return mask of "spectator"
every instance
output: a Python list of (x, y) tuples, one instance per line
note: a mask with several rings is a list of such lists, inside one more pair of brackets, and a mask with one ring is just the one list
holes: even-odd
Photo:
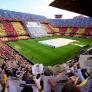
[(66, 83), (62, 89), (61, 92), (81, 92), (74, 84), (70, 83)]
[(76, 64), (75, 62), (73, 66), (74, 72), (74, 74), (80, 78), (78, 79), (82, 82), (84, 79), (83, 75), (82, 74), (81, 69), (79, 67), (79, 63), (77, 61)]
[(87, 71), (87, 69), (82, 69), (81, 71), (84, 78), (87, 79), (90, 75)]
[(2, 83), (2, 69), (0, 67), (0, 92), (2, 92), (3, 88)]

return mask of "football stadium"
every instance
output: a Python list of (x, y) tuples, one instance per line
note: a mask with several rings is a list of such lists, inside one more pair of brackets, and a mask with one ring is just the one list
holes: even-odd
[(92, 92), (92, 60), (92, 15), (90, 12), (92, 2), (88, 0), (83, 1), (79, 0), (69, 0), (71, 1), (65, 0), (66, 1), (60, 0), (53, 0), (55, 1), (49, 3), (49, 6), (76, 12), (81, 14), (80, 16), (76, 16), (72, 18), (66, 19), (61, 18), (65, 15), (57, 15), (54, 19), (45, 17), (46, 16), (34, 14), (15, 11), (4, 9), (0, 9), (0, 82), (1, 80), (0, 87), (0, 92)]

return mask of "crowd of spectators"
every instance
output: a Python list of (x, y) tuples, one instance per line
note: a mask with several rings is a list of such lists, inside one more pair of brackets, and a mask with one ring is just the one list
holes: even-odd
[(59, 27), (92, 27), (92, 18), (88, 18), (84, 17), (83, 18), (79, 18), (69, 19), (50, 19), (49, 22), (52, 26)]
[(30, 38), (27, 31), (26, 30), (23, 26), (22, 22), (18, 21), (10, 20), (12, 21), (8, 20), (0, 20), (0, 40), (5, 41), (13, 41), (23, 39), (29, 39)]
[[(0, 44), (0, 92), (90, 92), (92, 91), (88, 91), (90, 90), (91, 83), (89, 84), (88, 85), (89, 81), (92, 82), (91, 79), (91, 74), (88, 73), (87, 69), (82, 69), (80, 66), (79, 62), (79, 58), (72, 60), (72, 62), (63, 64), (62, 65), (48, 66), (43, 66), (42, 64), (37, 64), (33, 65), (26, 60), (12, 49), (8, 46), (4, 44)], [(33, 69), (34, 65), (36, 67), (35, 70), (38, 73), (33, 73), (34, 70)], [(40, 65), (42, 65), (43, 67), (42, 72), (40, 72)], [(86, 91), (85, 89), (85, 85), (87, 85), (86, 87)]]

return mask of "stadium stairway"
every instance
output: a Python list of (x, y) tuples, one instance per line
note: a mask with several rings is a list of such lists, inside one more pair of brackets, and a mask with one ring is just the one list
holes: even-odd
[(53, 27), (49, 24), (46, 25), (46, 26), (52, 34), (53, 33), (54, 33)]

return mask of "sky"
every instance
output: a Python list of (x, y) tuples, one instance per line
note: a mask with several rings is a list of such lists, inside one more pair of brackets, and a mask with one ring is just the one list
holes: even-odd
[(40, 15), (46, 16), (48, 18), (54, 18), (54, 15), (57, 14), (62, 14), (63, 15), (63, 19), (67, 19), (72, 18), (79, 15), (79, 14), (71, 12), (64, 10), (49, 6), (49, 4), (53, 1), (55, 0), (0, 0), (0, 9), (3, 9), (15, 11), (28, 13)]

